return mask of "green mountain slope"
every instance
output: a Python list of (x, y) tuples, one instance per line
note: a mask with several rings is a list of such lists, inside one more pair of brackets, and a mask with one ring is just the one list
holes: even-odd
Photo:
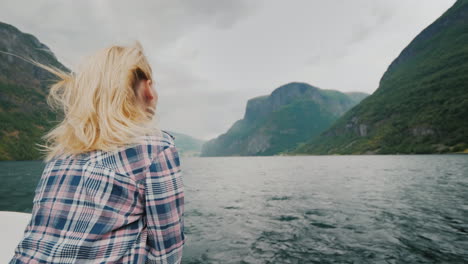
[(247, 103), (246, 111), (243, 119), (236, 121), (228, 131), (220, 136), (205, 143), (202, 149), (202, 156), (260, 155), (272, 155), (295, 149), (298, 143), (302, 142), (313, 136), (318, 134), (331, 125), (341, 115), (359, 102), (359, 97), (353, 98), (341, 92), (330, 90), (323, 90), (305, 83), (298, 83), (294, 82), (282, 86), (274, 90), (271, 94), (250, 99)]
[(328, 130), (299, 147), (294, 153), (328, 154), (377, 153), (432, 153), (465, 151), (468, 146), (468, 0), (459, 0), (437, 20), (419, 34), (401, 53), (391, 64), (381, 79), (379, 87), (375, 93), (365, 99), (341, 118)]
[(202, 146), (205, 141), (198, 139), (195, 138), (185, 134), (169, 131), (167, 131), (175, 137), (175, 143), (182, 157), (183, 156), (198, 156), (200, 155)]
[[(52, 75), (41, 69), (16, 57), (0, 53), (0, 160), (21, 160), (40, 159), (40, 154), (34, 145), (41, 141), (40, 137), (55, 124), (51, 123), (56, 119), (56, 114), (49, 110), (46, 101), (48, 81), (53, 79)], [(49, 48), (40, 42), (32, 35), (23, 33), (11, 25), (0, 22), (0, 51), (11, 53), (24, 57), (31, 58), (43, 63), (66, 69), (56, 58)]]

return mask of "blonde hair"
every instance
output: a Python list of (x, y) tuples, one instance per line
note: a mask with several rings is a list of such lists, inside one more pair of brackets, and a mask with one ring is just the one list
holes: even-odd
[(112, 151), (123, 145), (139, 142), (140, 137), (149, 134), (161, 134), (161, 130), (158, 128), (154, 112), (150, 113), (137, 100), (135, 87), (141, 79), (153, 80), (152, 70), (140, 44), (138, 40), (133, 46), (112, 46), (99, 51), (82, 62), (76, 70), (69, 73), (54, 67), (45, 65), (35, 61), (33, 63), (57, 76), (59, 80), (52, 84), (46, 102), (54, 109), (64, 113), (64, 119), (44, 136), (45, 144), (37, 144), (45, 154), (44, 161), (49, 161), (58, 154), (73, 155), (95, 150)]

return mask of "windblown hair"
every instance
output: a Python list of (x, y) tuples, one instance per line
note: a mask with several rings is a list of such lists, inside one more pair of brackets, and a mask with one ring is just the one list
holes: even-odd
[(155, 111), (148, 111), (137, 101), (136, 86), (140, 80), (153, 80), (152, 70), (140, 43), (136, 42), (133, 46), (112, 46), (99, 51), (82, 62), (75, 71), (69, 73), (54, 67), (45, 65), (38, 62), (33, 63), (57, 76), (60, 79), (51, 85), (47, 102), (53, 109), (63, 113), (63, 120), (43, 137), (45, 144), (38, 144), (46, 154), (44, 160), (48, 161), (58, 155), (73, 155), (95, 150), (112, 151), (124, 145), (138, 143), (142, 136), (149, 134), (162, 134), (157, 125)]

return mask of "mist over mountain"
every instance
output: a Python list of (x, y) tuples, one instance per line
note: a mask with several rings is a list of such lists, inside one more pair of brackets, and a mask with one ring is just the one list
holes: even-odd
[(176, 132), (171, 131), (167, 131), (175, 137), (175, 140), (174, 140), (180, 155), (183, 156), (198, 156), (200, 155), (202, 146), (205, 141), (203, 140), (198, 139), (188, 135)]

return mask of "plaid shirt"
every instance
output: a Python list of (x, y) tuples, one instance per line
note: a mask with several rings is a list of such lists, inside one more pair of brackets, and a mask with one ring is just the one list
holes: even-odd
[(36, 189), (33, 204), (32, 217), (24, 232), (24, 236), (15, 250), (15, 254), (8, 264), (27, 263), (31, 264), (42, 263), (173, 263), (180, 263), (185, 242), (183, 217), (184, 211), (184, 195), (179, 156), (173, 140), (173, 136), (163, 130), (162, 136), (153, 135), (144, 137), (144, 143), (124, 147), (114, 152), (93, 151), (75, 156), (65, 156), (57, 157), (47, 163)]

